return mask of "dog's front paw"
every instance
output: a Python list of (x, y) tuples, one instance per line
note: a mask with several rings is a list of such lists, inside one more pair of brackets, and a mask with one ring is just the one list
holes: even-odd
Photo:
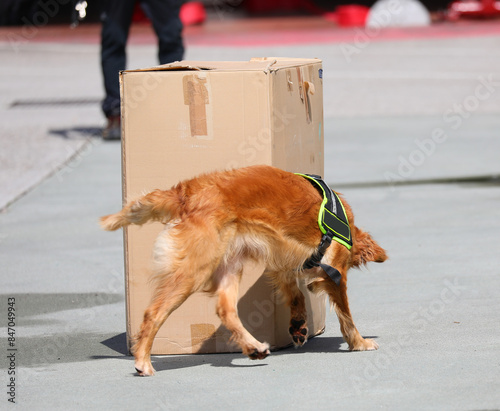
[(253, 360), (261, 360), (265, 358), (270, 354), (269, 346), (270, 345), (266, 343), (262, 343), (257, 347), (249, 347), (243, 350), (243, 353)]
[(294, 345), (297, 347), (304, 345), (307, 340), (308, 330), (306, 325), (306, 321), (303, 319), (299, 320), (291, 319), (290, 325), (289, 332), (292, 338)]
[(366, 351), (377, 350), (379, 347), (377, 343), (374, 340), (370, 339), (361, 339), (354, 344), (348, 348), (352, 351)]
[(155, 372), (155, 371), (151, 363), (152, 362), (144, 362), (136, 361), (135, 364), (135, 368), (139, 376), (153, 376)]

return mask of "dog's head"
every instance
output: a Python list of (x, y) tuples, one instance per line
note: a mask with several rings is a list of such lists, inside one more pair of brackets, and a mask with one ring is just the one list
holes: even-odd
[(374, 262), (381, 263), (387, 260), (388, 257), (385, 250), (372, 238), (370, 234), (354, 226), (353, 241), (353, 246), (351, 250), (351, 266), (358, 267), (369, 262)]

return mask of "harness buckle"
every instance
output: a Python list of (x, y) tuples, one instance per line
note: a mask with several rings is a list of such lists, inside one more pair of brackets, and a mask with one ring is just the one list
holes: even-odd
[(325, 234), (324, 234), (318, 247), (318, 251), (321, 255), (322, 257), (326, 252), (327, 248), (331, 245), (333, 237), (331, 235)]

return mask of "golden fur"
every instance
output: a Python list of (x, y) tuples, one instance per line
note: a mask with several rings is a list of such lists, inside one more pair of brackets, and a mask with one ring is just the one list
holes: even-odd
[(259, 342), (243, 327), (237, 313), (238, 284), (246, 261), (258, 260), (266, 264), (265, 273), (282, 293), (291, 310), (290, 333), (295, 345), (302, 346), (307, 338), (305, 298), (297, 286), (297, 278), (307, 280), (309, 291), (327, 293), (337, 313), (342, 333), (351, 350), (371, 350), (379, 348), (374, 341), (362, 338), (355, 326), (350, 313), (346, 290), (347, 270), (371, 261), (382, 262), (387, 258), (385, 251), (366, 233), (355, 226), (351, 207), (342, 199), (351, 226), (353, 245), (351, 251), (334, 241), (328, 249), (322, 261), (340, 270), (342, 277), (339, 287), (329, 279), (321, 268), (302, 270), (303, 263), (316, 251), (322, 235), (318, 227), (317, 218), (322, 198), (312, 184), (303, 177), (268, 166), (254, 166), (230, 171), (206, 174), (180, 183), (166, 191), (156, 190), (128, 204), (118, 213), (101, 218), (101, 224), (105, 230), (115, 230), (130, 224), (143, 224), (152, 220), (166, 224), (166, 228), (158, 237), (154, 251), (154, 258), (157, 267), (156, 288), (152, 302), (145, 312), (143, 322), (132, 351), (135, 356), (135, 367), (140, 375), (152, 375), (154, 371), (150, 358), (151, 345), (158, 330), (172, 312), (196, 291), (205, 291), (218, 296), (217, 313), (225, 326), (232, 334), (232, 338), (251, 359), (263, 359), (270, 353), (268, 344)]

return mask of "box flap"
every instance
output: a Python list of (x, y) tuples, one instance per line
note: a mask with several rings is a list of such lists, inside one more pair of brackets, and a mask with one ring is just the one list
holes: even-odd
[(257, 71), (270, 72), (285, 68), (296, 67), (321, 62), (321, 60), (316, 59), (283, 58), (281, 57), (265, 57), (261, 58), (253, 58), (248, 61), (190, 61), (186, 60), (173, 62), (168, 64), (139, 69), (129, 70), (125, 70), (125, 72), (169, 71), (232, 71)]

